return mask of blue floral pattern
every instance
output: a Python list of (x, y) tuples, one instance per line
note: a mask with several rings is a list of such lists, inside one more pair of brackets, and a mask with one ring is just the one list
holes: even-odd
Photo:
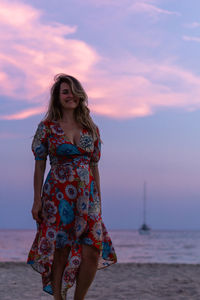
[(57, 209), (59, 209), (60, 219), (61, 221), (64, 225), (69, 224), (74, 220), (74, 214), (72, 206), (65, 200), (63, 200), (65, 199), (61, 200), (59, 204), (59, 208)]

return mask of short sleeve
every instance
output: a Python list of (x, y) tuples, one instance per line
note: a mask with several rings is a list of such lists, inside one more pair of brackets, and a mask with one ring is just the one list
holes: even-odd
[(48, 133), (47, 126), (45, 125), (43, 121), (42, 120), (39, 124), (33, 139), (32, 144), (32, 150), (35, 157), (35, 160), (45, 160), (47, 159), (48, 151), (48, 139), (47, 141)]
[(95, 141), (94, 142), (94, 150), (91, 157), (90, 162), (90, 166), (97, 166), (101, 156), (101, 142), (99, 129), (96, 125), (97, 135), (97, 137)]

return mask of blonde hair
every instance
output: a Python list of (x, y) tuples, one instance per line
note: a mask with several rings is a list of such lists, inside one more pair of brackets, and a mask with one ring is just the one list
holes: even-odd
[(56, 121), (62, 118), (63, 114), (59, 96), (61, 83), (65, 82), (66, 83), (70, 85), (73, 94), (79, 98), (80, 99), (79, 104), (75, 110), (75, 120), (85, 128), (87, 128), (95, 139), (97, 136), (97, 127), (93, 121), (90, 115), (90, 110), (88, 107), (88, 97), (84, 89), (79, 81), (75, 78), (69, 75), (68, 75), (62, 73), (58, 74), (54, 77), (54, 81), (55, 81), (50, 90), (51, 95), (47, 112), (44, 118), (46, 120), (52, 121), (54, 120)]

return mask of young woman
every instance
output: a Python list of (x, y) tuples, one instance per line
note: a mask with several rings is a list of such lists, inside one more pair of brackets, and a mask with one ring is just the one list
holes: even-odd
[[(53, 295), (55, 300), (64, 300), (68, 289), (76, 282), (74, 300), (83, 300), (95, 276), (96, 270), (106, 267), (117, 262), (116, 254), (101, 215), (101, 203), (100, 180), (98, 165), (101, 153), (101, 142), (99, 129), (94, 123), (91, 117), (86, 94), (80, 82), (74, 77), (63, 74), (58, 74), (52, 87), (49, 108), (44, 120), (39, 123), (32, 144), (32, 150), (35, 156), (34, 187), (34, 200), (32, 210), (32, 215), (37, 225), (37, 232), (26, 262), (42, 275), (43, 290)], [(43, 185), (44, 174), (46, 166), (46, 161), (48, 154), (51, 167)]]

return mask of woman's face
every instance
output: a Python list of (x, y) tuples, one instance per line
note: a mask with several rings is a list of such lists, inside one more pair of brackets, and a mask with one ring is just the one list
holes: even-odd
[(63, 109), (74, 109), (78, 106), (79, 102), (79, 98), (75, 96), (72, 92), (71, 88), (69, 84), (65, 82), (62, 82), (60, 86), (60, 102)]

